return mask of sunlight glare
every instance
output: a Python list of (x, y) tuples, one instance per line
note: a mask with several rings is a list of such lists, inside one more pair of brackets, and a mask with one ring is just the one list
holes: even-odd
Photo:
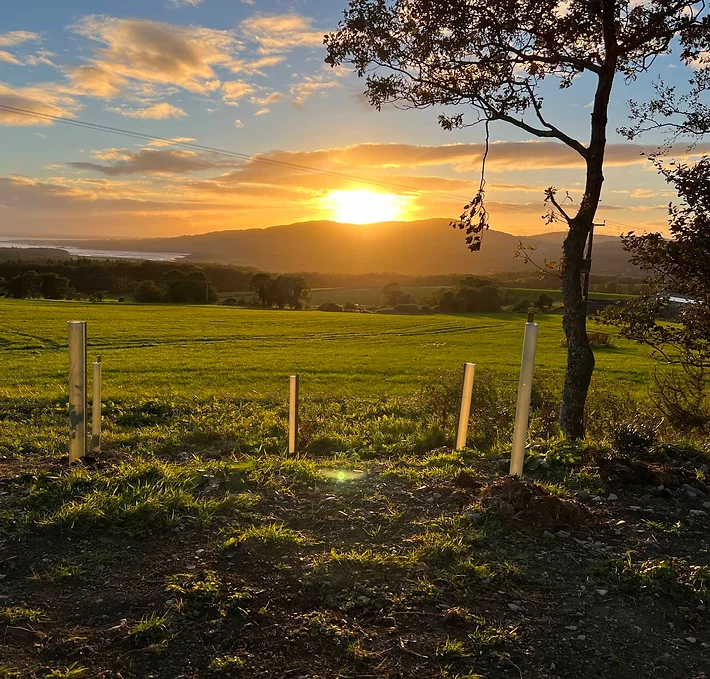
[(323, 207), (331, 213), (333, 219), (341, 223), (364, 224), (385, 221), (393, 221), (402, 219), (408, 200), (405, 196), (362, 190), (336, 190), (331, 192), (323, 199)]

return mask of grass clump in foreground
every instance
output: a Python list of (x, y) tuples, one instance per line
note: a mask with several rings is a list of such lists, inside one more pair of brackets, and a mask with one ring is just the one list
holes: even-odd
[(154, 612), (144, 616), (137, 622), (130, 627), (127, 632), (126, 638), (131, 645), (138, 648), (150, 647), (153, 650), (159, 651), (164, 649), (173, 635), (171, 618), (167, 615), (160, 615)]
[(306, 543), (306, 539), (298, 532), (281, 523), (272, 523), (261, 526), (252, 526), (239, 533), (239, 535), (228, 538), (223, 544), (224, 549), (240, 545), (248, 547), (281, 548), (292, 547)]
[(49, 619), (43, 611), (20, 606), (5, 606), (0, 608), (0, 623), (11, 624), (25, 623), (27, 622), (34, 623), (47, 621)]
[(40, 474), (29, 486), (28, 493), (18, 502), (26, 513), (21, 527), (54, 527), (68, 529), (89, 529), (121, 525), (142, 528), (170, 526), (184, 520), (204, 523), (218, 513), (250, 508), (254, 501), (253, 496), (225, 491), (215, 492), (215, 487), (195, 464), (177, 465), (155, 460), (121, 462), (116, 467), (95, 471), (77, 466), (62, 472)]
[(232, 673), (238, 672), (244, 668), (246, 664), (245, 661), (237, 656), (228, 656), (215, 657), (209, 664), (209, 670), (214, 673), (232, 675)]

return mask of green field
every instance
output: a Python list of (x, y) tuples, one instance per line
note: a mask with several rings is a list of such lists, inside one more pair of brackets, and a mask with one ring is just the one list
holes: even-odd
[[(371, 398), (377, 396), (404, 395), (417, 391), (429, 371), (454, 369), (467, 360), (501, 373), (506, 380), (517, 381), (525, 317), (518, 314), (405, 316), (257, 310), (216, 306), (153, 306), (105, 303), (4, 300), (0, 301), (0, 347), (0, 397), (61, 400), (66, 393), (67, 351), (67, 320), (87, 320), (90, 358), (101, 353), (104, 363), (104, 395), (107, 399), (245, 397), (286, 393), (288, 374), (300, 373), (305, 394)], [(645, 349), (616, 337), (614, 347), (597, 350), (597, 373), (622, 382), (630, 391), (644, 391), (652, 364)], [(566, 359), (559, 315), (541, 316), (537, 367), (562, 373)]]
[[(343, 305), (349, 302), (366, 306), (377, 306), (382, 304), (382, 286), (374, 287), (352, 288), (353, 287), (315, 288), (311, 290), (310, 307), (316, 307), (327, 302), (331, 302)], [(521, 300), (529, 300), (533, 302), (540, 294), (545, 293), (551, 296), (557, 302), (561, 301), (561, 291), (530, 288), (510, 288), (516, 301)], [(401, 285), (402, 290), (411, 294), (418, 303), (442, 289), (452, 289), (454, 288), (439, 285), (421, 286), (415, 286)], [(593, 299), (613, 299), (628, 298), (632, 295), (618, 293), (620, 294), (591, 292), (589, 296)], [(218, 296), (222, 299), (230, 297), (252, 300), (256, 295), (252, 292), (238, 292), (222, 293)]]

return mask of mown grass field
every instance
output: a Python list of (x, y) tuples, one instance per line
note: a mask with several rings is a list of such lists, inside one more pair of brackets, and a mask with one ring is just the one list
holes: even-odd
[[(374, 306), (382, 304), (381, 286), (374, 287), (352, 288), (346, 287), (336, 288), (316, 288), (311, 291), (310, 306), (315, 307), (327, 302), (332, 302), (343, 305), (349, 302), (366, 306)], [(530, 288), (511, 288), (515, 300), (527, 300), (534, 301), (540, 294), (545, 293), (549, 295), (556, 301), (561, 301), (561, 291)], [(446, 286), (437, 285), (427, 286), (415, 286), (401, 285), (402, 290), (409, 293), (419, 302), (443, 289), (453, 289)], [(607, 293), (591, 292), (590, 297), (594, 299), (614, 299), (627, 298), (632, 296), (624, 293)], [(244, 292), (236, 292), (222, 293), (218, 296), (223, 299), (228, 297), (241, 298), (251, 300), (255, 296), (253, 292), (248, 291)], [(622, 284), (621, 291), (625, 288)]]
[[(404, 395), (417, 391), (428, 372), (453, 369), (468, 361), (497, 372), (513, 382), (517, 381), (525, 319), (519, 314), (403, 316), (274, 311), (208, 306), (152, 306), (128, 304), (7, 300), (0, 300), (0, 398), (61, 399), (66, 392), (67, 352), (67, 320), (88, 320), (89, 356), (102, 355), (104, 363), (104, 398), (194, 398), (272, 396), (287, 391), (287, 375), (299, 372), (305, 395), (364, 397)], [(615, 346), (596, 351), (598, 373), (640, 393), (645, 389), (652, 364), (645, 349), (616, 337)], [(539, 316), (538, 369), (562, 373), (566, 360), (560, 315)]]

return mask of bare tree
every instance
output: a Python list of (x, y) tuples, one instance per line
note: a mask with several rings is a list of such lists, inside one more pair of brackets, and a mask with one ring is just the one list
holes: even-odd
[[(568, 437), (584, 436), (584, 406), (595, 362), (586, 331), (586, 312), (581, 283), (584, 264), (584, 248), (598, 208), (604, 179), (603, 173), (611, 92), (617, 76), (630, 80), (651, 69), (657, 56), (669, 53), (676, 40), (681, 45), (679, 59), (689, 65), (699, 58), (706, 44), (710, 22), (704, 0), (442, 0), (351, 0), (337, 31), (326, 36), (327, 62), (332, 65), (352, 64), (360, 77), (366, 77), (366, 92), (372, 105), (379, 109), (388, 103), (416, 109), (432, 106), (468, 106), (473, 118), (459, 111), (438, 117), (446, 130), (474, 125), (501, 121), (536, 137), (557, 141), (570, 147), (582, 158), (586, 168), (586, 186), (576, 211), (559, 201), (553, 187), (545, 193), (554, 217), (567, 223), (561, 266), (562, 290), (565, 309), (563, 324), (567, 338), (568, 358), (561, 412), (561, 427)], [(588, 139), (576, 139), (551, 121), (540, 88), (545, 78), (554, 78), (562, 89), (570, 88), (574, 78), (586, 72), (596, 80)], [(482, 233), (489, 225), (484, 199), (485, 159), (480, 188), (458, 221), (472, 250), (480, 249)]]

